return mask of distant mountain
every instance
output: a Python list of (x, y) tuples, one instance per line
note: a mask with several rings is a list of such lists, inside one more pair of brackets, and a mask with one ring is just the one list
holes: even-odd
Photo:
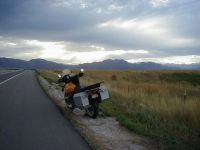
[(41, 59), (33, 59), (29, 61), (19, 60), (20, 59), (4, 58), (0, 58), (0, 68), (14, 68), (33, 69), (63, 69), (67, 68), (72, 69), (78, 69), (83, 68), (89, 70), (89, 69), (94, 70), (175, 70), (179, 69), (196, 70), (200, 70), (200, 64), (184, 65), (180, 66), (182, 65), (171, 64), (163, 65), (155, 63), (150, 62), (134, 63), (130, 63), (126, 61), (121, 59), (113, 60), (110, 59), (100, 62), (86, 63), (78, 65), (67, 65)]
[(27, 62), (23, 60), (8, 58), (0, 58), (0, 68), (27, 68), (28, 66)]
[(194, 63), (196, 64), (187, 65), (187, 67), (193, 70), (200, 70), (200, 63)]
[(166, 66), (170, 67), (174, 67), (184, 70), (200, 70), (200, 63), (195, 63), (191, 64), (166, 64)]
[(131, 65), (133, 65), (127, 62), (128, 61), (120, 60), (115, 60), (107, 59), (109, 60), (105, 60), (101, 62), (99, 62), (87, 63), (78, 65), (78, 68), (82, 68), (96, 70), (94, 69), (101, 70), (118, 70), (131, 69)]
[(63, 69), (67, 68), (72, 69), (73, 66), (71, 65), (66, 65), (58, 63), (52, 62), (53, 61), (49, 61), (42, 59), (33, 59), (27, 62), (28, 63), (28, 67), (31, 68), (47, 69)]
[(178, 68), (172, 67), (170, 67), (159, 64), (154, 63), (150, 62), (134, 63), (128, 63), (127, 61), (120, 59), (113, 60), (109, 59), (101, 62), (97, 62), (82, 64), (77, 67), (80, 68), (90, 69), (107, 70), (128, 70), (132, 69), (137, 70), (166, 70), (176, 69)]
[(70, 69), (74, 66), (68, 65), (66, 65), (57, 63), (50, 61), (49, 61), (42, 59), (33, 59), (29, 61), (19, 60), (20, 59), (4, 58), (0, 58), (0, 68), (15, 68), (32, 69), (59, 69), (70, 68)]

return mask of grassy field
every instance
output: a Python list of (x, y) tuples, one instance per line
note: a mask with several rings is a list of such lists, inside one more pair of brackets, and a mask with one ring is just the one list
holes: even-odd
[[(102, 103), (100, 108), (103, 113), (108, 116), (114, 116), (124, 126), (135, 132), (158, 140), (165, 145), (165, 149), (200, 149), (200, 71), (86, 71), (84, 77), (80, 79), (82, 85), (85, 86), (100, 81), (104, 81), (108, 88), (111, 98), (107, 103)], [(51, 82), (57, 82), (57, 74), (61, 71), (39, 70), (39, 73)]]

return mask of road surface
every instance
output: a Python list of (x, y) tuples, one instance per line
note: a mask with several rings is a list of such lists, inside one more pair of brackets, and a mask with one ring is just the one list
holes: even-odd
[(0, 150), (86, 150), (90, 149), (88, 145), (84, 140), (79, 134), (70, 124), (64, 117), (55, 105), (45, 94), (37, 82), (36, 78), (33, 71), (19, 71), (6, 74), (0, 74)]

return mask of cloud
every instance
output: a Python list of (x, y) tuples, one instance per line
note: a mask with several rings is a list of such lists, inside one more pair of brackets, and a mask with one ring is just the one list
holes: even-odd
[(32, 45), (28, 44), (25, 40), (22, 40), (10, 38), (6, 38), (0, 37), (0, 51), (1, 57), (10, 57), (22, 59), (29, 60), (27, 59), (35, 58), (39, 57), (41, 53), (40, 54), (40, 50), (42, 47), (38, 45)]
[(21, 40), (9, 39), (1, 38), (0, 41), (1, 46), (0, 50), (1, 56), (8, 57), (22, 58), (26, 60), (28, 60), (31, 58), (39, 58), (46, 59), (59, 62), (71, 64), (79, 64), (85, 62), (101, 61), (105, 59), (115, 58), (116, 59), (129, 59), (134, 57), (132, 56), (140, 56), (147, 55), (149, 52), (146, 50), (131, 50), (115, 49), (107, 47), (103, 47), (98, 45), (92, 45), (89, 43), (82, 44), (78, 43), (68, 42), (47, 42), (35, 40), (31, 40), (19, 39)]
[[(200, 32), (199, 28), (200, 20), (200, 1), (196, 0), (170, 1), (172, 0), (144, 0), (140, 1), (136, 0), (127, 1), (115, 0), (102, 0), (100, 1), (92, 0), (16, 0), (0, 0), (0, 52), (1, 56), (8, 56), (17, 58), (28, 59), (39, 57), (62, 62), (77, 63), (93, 61), (111, 58), (116, 58), (131, 59), (131, 57), (145, 60), (147, 58), (161, 58), (181, 56), (191, 56), (200, 55)], [(142, 54), (130, 53), (130, 50), (141, 50), (148, 51), (148, 54)], [(118, 55), (119, 50), (123, 50), (123, 54)], [(80, 59), (80, 57), (86, 58), (88, 59)], [(89, 57), (85, 57), (88, 53)], [(70, 55), (70, 59), (66, 58)], [(74, 57), (74, 61), (71, 60)]]
[(169, 57), (153, 58), (147, 58), (131, 59), (126, 61), (133, 63), (144, 62), (154, 62), (164, 64), (166, 63), (171, 64), (171, 63), (178, 64), (186, 64), (199, 63), (200, 61), (199, 62), (200, 58), (200, 55), (188, 55), (184, 56), (173, 56)]
[(158, 8), (156, 7), (166, 6), (169, 2), (169, 0), (151, 0), (151, 2), (152, 6)]
[[(79, 64), (82, 62), (88, 63), (96, 61), (101, 61), (103, 60), (112, 58), (113, 59), (122, 59), (122, 58), (126, 60), (128, 58), (133, 58), (134, 55), (143, 55), (148, 54), (148, 51), (142, 50), (105, 50), (101, 51), (96, 51), (78, 52), (72, 52), (74, 53), (67, 52), (66, 56), (62, 57), (62, 61), (66, 62), (66, 63)], [(99, 57), (94, 57), (94, 56), (98, 56)], [(69, 61), (70, 59), (70, 63)]]
[[(162, 18), (148, 18), (136, 19), (138, 18), (127, 20), (123, 20), (120, 18), (115, 19), (104, 22), (98, 25), (99, 28), (104, 32), (111, 33), (109, 34), (114, 33), (115, 39), (110, 42), (114, 42), (110, 44), (112, 44), (117, 43), (121, 45), (123, 44), (124, 46), (142, 48), (147, 49), (151, 49), (154, 51), (161, 51), (162, 51), (162, 49), (164, 54), (166, 49), (167, 51), (168, 52), (176, 50), (179, 54), (181, 53), (177, 50), (182, 49), (182, 52), (185, 53), (189, 50), (193, 50), (193, 52), (198, 53), (200, 45), (198, 41), (198, 39), (189, 37), (180, 36), (174, 32), (173, 31), (170, 25), (164, 20), (167, 20), (167, 17), (163, 16)], [(107, 38), (105, 40), (109, 41)]]

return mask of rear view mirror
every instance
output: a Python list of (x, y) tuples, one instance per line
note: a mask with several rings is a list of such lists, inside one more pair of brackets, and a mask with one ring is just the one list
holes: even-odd
[(61, 78), (62, 77), (61, 74), (58, 74), (58, 78)]

